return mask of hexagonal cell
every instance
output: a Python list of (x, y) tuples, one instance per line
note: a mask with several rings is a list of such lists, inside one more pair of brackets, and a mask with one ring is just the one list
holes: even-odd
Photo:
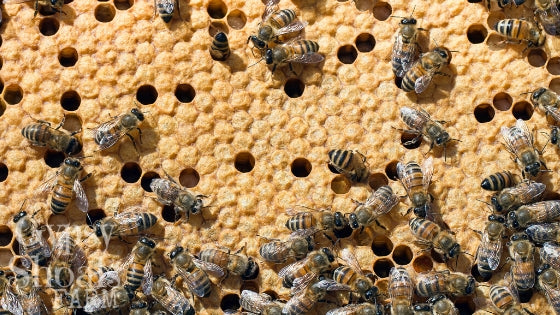
[(236, 9), (230, 12), (227, 16), (227, 22), (230, 27), (237, 30), (242, 29), (245, 25), (247, 21), (247, 18), (244, 12), (240, 10)]
[(7, 86), (4, 92), (4, 99), (8, 104), (13, 105), (20, 103), (23, 97), (23, 92), (20, 86), (16, 84), (12, 84), (8, 86)]
[(378, 260), (374, 262), (373, 269), (374, 273), (380, 278), (384, 278), (388, 277), (390, 270), (394, 267), (394, 263), (389, 259), (384, 258), (382, 259), (378, 259)]
[(279, 296), (277, 292), (272, 290), (267, 290), (262, 293), (264, 293), (270, 296), (273, 300), (277, 300)]
[(390, 4), (386, 2), (380, 1), (376, 2), (372, 9), (373, 11), (374, 18), (375, 18), (380, 21), (385, 21), (392, 13), (392, 8)]
[(141, 181), (141, 186), (145, 191), (149, 192), (153, 192), (150, 186), (152, 179), (156, 178), (160, 178), (160, 176), (158, 173), (151, 171), (149, 172), (147, 172), (142, 176)]
[(388, 184), (388, 179), (385, 174), (379, 173), (374, 173), (369, 175), (368, 182), (369, 186), (373, 189), (376, 190), (380, 187)]
[(64, 92), (61, 97), (60, 102), (62, 108), (68, 111), (76, 111), (79, 107), (81, 103), (81, 98), (80, 96), (77, 92), (73, 90), (69, 90), (69, 91)]
[(64, 123), (62, 127), (64, 129), (70, 132), (78, 132), (83, 129), (82, 128), (82, 123), (81, 118), (77, 115), (72, 113), (70, 114), (66, 114), (65, 117)]
[(176, 212), (173, 205), (164, 205), (162, 208), (161, 215), (163, 219), (167, 222), (174, 222), (178, 221), (181, 217), (180, 213)]
[(9, 227), (5, 225), (0, 225), (0, 247), (6, 246), (10, 244), (13, 237), (13, 234)]
[(39, 32), (45, 36), (51, 36), (56, 34), (59, 29), (60, 25), (58, 20), (54, 18), (47, 17), (42, 19), (39, 24)]
[(5, 113), (6, 107), (7, 109), (6, 102), (2, 99), (0, 98), (0, 116), (1, 116)]
[(196, 187), (200, 180), (200, 175), (195, 169), (188, 167), (184, 169), (180, 172), (179, 179), (179, 183), (183, 186), (187, 188), (191, 188)]
[(560, 78), (555, 78), (551, 80), (549, 84), (549, 89), (550, 89), (555, 92), (555, 93), (560, 94)]
[(106, 217), (107, 216), (104, 211), (103, 209), (92, 209), (88, 211), (86, 217), (86, 221), (87, 225), (91, 228), (93, 228), (93, 224), (99, 220), (100, 220)]
[(152, 104), (157, 100), (158, 94), (158, 93), (155, 87), (151, 85), (147, 84), (139, 87), (137, 91), (136, 96), (137, 101), (144, 105), (147, 105)]
[(228, 10), (226, 5), (223, 1), (219, 0), (211, 0), (209, 4), (208, 3), (207, 11), (210, 17), (216, 19), (220, 19), (226, 16), (227, 10)]
[(431, 258), (428, 256), (424, 255), (420, 255), (413, 259), (412, 265), (413, 265), (414, 270), (418, 273), (426, 272), (432, 270), (433, 266), (433, 262)]
[(121, 171), (121, 177), (125, 182), (130, 183), (134, 183), (138, 181), (140, 179), (142, 172), (141, 166), (134, 162), (127, 162), (122, 166)]
[(490, 122), (494, 118), (495, 112), (494, 108), (489, 104), (481, 104), (476, 107), (475, 106), (474, 115), (476, 120), (481, 123), (485, 123)]
[(345, 64), (352, 64), (356, 59), (358, 54), (356, 48), (352, 45), (343, 45), (338, 48), (337, 55), (339, 61)]
[(111, 22), (114, 18), (116, 13), (116, 11), (112, 4), (103, 3), (105, 4), (100, 4), (95, 8), (94, 13), (95, 19), (100, 22), (105, 23)]
[(127, 10), (131, 8), (133, 6), (134, 2), (133, 0), (115, 0), (113, 1), (116, 8), (116, 9), (121, 10)]
[(388, 178), (395, 181), (398, 179), (396, 165), (397, 167), (398, 161), (391, 161), (390, 164), (389, 162), (385, 168), (385, 172)]
[(64, 67), (70, 67), (74, 66), (77, 62), (78, 58), (78, 54), (75, 48), (71, 47), (67, 47), (62, 49), (59, 53), (58, 58), (60, 64)]
[(255, 159), (250, 152), (241, 152), (236, 155), (234, 162), (234, 165), (236, 169), (240, 172), (245, 173), (249, 172), (254, 168), (255, 164)]
[(255, 281), (244, 281), (241, 286), (239, 291), (240, 293), (244, 290), (248, 290), (259, 293), (259, 286), (257, 282)]
[(334, 177), (331, 182), (331, 190), (337, 194), (345, 194), (349, 191), (351, 187), (351, 183), (349, 181), (346, 177), (342, 175), (337, 175), (339, 176)]
[(560, 57), (553, 57), (548, 60), (547, 67), (546, 67), (548, 72), (553, 75), (560, 75)]
[(210, 24), (209, 29), (209, 33), (212, 38), (218, 33), (221, 32), (225, 33), (227, 35), (229, 32), (229, 28), (224, 22), (220, 21), (212, 21)]
[(300, 80), (296, 78), (292, 78), (287, 80), (284, 86), (284, 90), (286, 94), (287, 95), (291, 98), (297, 98), (303, 95), (303, 94), (305, 87), (304, 83)]
[(418, 134), (411, 133), (404, 131), (401, 134), (401, 143), (405, 148), (410, 149), (414, 149), (418, 148), (421, 144), (423, 139), (422, 137), (418, 137)]
[(368, 11), (373, 9), (374, 1), (372, 0), (358, 0), (354, 1), (356, 8), (360, 11)]
[(488, 34), (487, 30), (483, 25), (479, 24), (472, 24), (467, 30), (467, 37), (470, 43), (475, 44), (483, 43), (485, 40)]
[(303, 158), (297, 158), (292, 162), (291, 167), (291, 171), (294, 176), (299, 177), (307, 177), (310, 173), (312, 169), (312, 165), (311, 164), (307, 159)]
[(533, 49), (528, 53), (527, 57), (529, 64), (534, 67), (541, 67), (545, 65), (547, 61), (548, 57), (546, 53), (543, 49)]
[(9, 173), (8, 167), (3, 163), (0, 162), (0, 182), (4, 182), (7, 178)]
[(513, 116), (517, 119), (529, 120), (532, 116), (534, 111), (533, 107), (529, 102), (523, 101), (519, 101), (521, 102), (518, 102), (513, 105), (512, 112)]
[(396, 247), (393, 251), (392, 257), (394, 262), (399, 265), (406, 265), (411, 262), (411, 261), (413, 257), (413, 253), (410, 247), (401, 244)]
[(44, 160), (47, 165), (52, 168), (58, 168), (64, 160), (65, 156), (64, 153), (56, 151), (50, 150), (46, 150), (45, 154), (44, 155)]
[(9, 266), (12, 261), (13, 257), (14, 257), (12, 253), (9, 249), (0, 249), (0, 266)]
[(15, 255), (20, 255), (20, 245), (18, 241), (17, 242), (17, 238), (14, 238), (12, 245), (12, 250)]
[(506, 111), (510, 109), (512, 105), (513, 100), (511, 96), (508, 94), (504, 92), (500, 92), (495, 95), (493, 99), (493, 106), (498, 110), (502, 111)]
[(196, 95), (196, 93), (193, 87), (189, 84), (178, 84), (175, 90), (175, 95), (179, 102), (185, 103), (189, 103), (193, 101)]
[(393, 244), (391, 240), (387, 237), (383, 235), (378, 235), (373, 238), (372, 245), (372, 249), (373, 253), (377, 256), (386, 256), (390, 254), (393, 249)]
[(376, 43), (373, 35), (368, 33), (362, 33), (357, 36), (355, 41), (355, 45), (359, 52), (363, 52), (363, 53), (372, 51), (374, 48)]

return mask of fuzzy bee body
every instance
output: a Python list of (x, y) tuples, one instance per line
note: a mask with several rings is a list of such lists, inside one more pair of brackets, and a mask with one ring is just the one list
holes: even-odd
[(94, 229), (96, 236), (102, 238), (107, 242), (112, 238), (136, 235), (143, 231), (148, 229), (156, 224), (157, 220), (157, 217), (151, 213), (143, 212), (138, 208), (129, 208), (122, 212), (114, 215), (113, 217), (106, 217), (99, 220), (94, 223)]
[(473, 277), (459, 272), (451, 272), (447, 270), (445, 271), (435, 272), (435, 271), (419, 274), (417, 278), (416, 291), (419, 296), (428, 297), (438, 294), (447, 294), (451, 296), (465, 296), (474, 293), (475, 285), (475, 281)]
[(413, 144), (419, 141), (422, 136), (430, 142), (430, 151), (434, 145), (444, 148), (444, 156), (446, 156), (446, 152), (445, 152), (447, 144), (452, 140), (447, 132), (442, 126), (440, 122), (432, 120), (429, 114), (423, 110), (418, 110), (407, 107), (401, 107), (400, 112), (400, 116), (403, 121), (410, 129), (405, 131), (417, 136), (405, 144)]
[(158, 178), (151, 179), (150, 187), (156, 195), (159, 202), (165, 205), (174, 206), (176, 213), (184, 215), (188, 220), (189, 215), (199, 213), (203, 207), (203, 201), (204, 195), (194, 195), (187, 190), (179, 186), (179, 184), (168, 175), (168, 179)]
[(490, 191), (500, 191), (506, 188), (512, 187), (516, 185), (517, 181), (515, 177), (511, 172), (507, 171), (501, 171), (491, 174), (482, 180), (481, 184), (481, 188)]
[(390, 186), (389, 185), (382, 186), (372, 193), (364, 203), (360, 203), (353, 212), (349, 215), (349, 221), (351, 228), (356, 229), (360, 227), (365, 227), (377, 222), (377, 218), (387, 213), (399, 203), (399, 197), (394, 194)]
[(435, 251), (442, 255), (444, 260), (447, 260), (458, 256), (460, 252), (460, 246), (457, 242), (454, 237), (449, 231), (443, 230), (435, 223), (431, 221), (416, 217), (409, 221), (409, 225), (413, 235), (418, 238), (420, 242), (430, 247), (434, 248)]
[(226, 34), (222, 32), (218, 32), (213, 38), (210, 49), (210, 54), (213, 59), (219, 61), (224, 61), (229, 57), (230, 53), (230, 49), (228, 39)]
[(267, 65), (273, 65), (272, 72), (274, 72), (278, 66), (288, 63), (291, 68), (291, 63), (318, 63), (323, 61), (324, 57), (318, 53), (319, 49), (319, 45), (317, 42), (310, 40), (295, 40), (266, 50), (264, 58)]
[(527, 43), (527, 48), (534, 47), (538, 47), (543, 46), (546, 38), (545, 33), (536, 25), (531, 22), (525, 20), (517, 19), (506, 19), (498, 21), (494, 26), (493, 29), (501, 35), (509, 39)]
[(505, 218), (497, 215), (490, 215), (484, 231), (482, 235), (482, 240), (477, 250), (476, 259), (477, 268), (480, 275), (484, 278), (489, 278), (498, 267), (501, 258), (503, 245), (502, 244), (503, 238), (505, 231)]
[(560, 34), (560, 1), (556, 0), (535, 0), (535, 5), (536, 7), (535, 14), (538, 18), (541, 26), (542, 26), (546, 33), (555, 36)]
[(416, 216), (424, 218), (429, 214), (433, 197), (428, 192), (429, 184), (430, 184), (433, 172), (433, 159), (431, 158), (426, 159), (421, 168), (416, 162), (412, 161), (405, 164), (401, 163), (397, 163), (397, 176), (402, 185), (403, 185), (412, 204), (411, 208), (408, 209), (407, 213), (413, 211)]
[(245, 280), (254, 279), (258, 273), (259, 267), (252, 257), (250, 257), (236, 253), (232, 253), (220, 249), (211, 248), (202, 250), (199, 254), (199, 259), (213, 264), (219, 267), (223, 272), (225, 276), (228, 272), (234, 275), (242, 276), (240, 277)]
[(39, 230), (36, 222), (29, 217), (25, 211), (21, 211), (15, 216), (13, 220), (16, 225), (16, 238), (20, 246), (20, 255), (28, 255), (32, 260), (34, 262), (40, 266), (46, 266), (51, 254), (51, 249)]
[(162, 277), (161, 277), (154, 281), (152, 292), (151, 293), (152, 297), (160, 303), (166, 310), (172, 314), (191, 315), (195, 315), (195, 310), (191, 305), (186, 297), (180, 292), (174, 288), (169, 281)]
[(490, 299), (493, 305), (504, 314), (519, 315), (529, 315), (529, 313), (523, 308), (521, 306), (514, 295), (508, 287), (494, 284), (490, 288)]
[(491, 201), (493, 207), (496, 212), (505, 213), (522, 205), (528, 204), (539, 201), (546, 188), (545, 184), (529, 180), (525, 180), (513, 187), (507, 188), (504, 189), (492, 196)]
[(541, 170), (541, 166), (544, 166), (544, 162), (541, 161), (538, 150), (534, 146), (534, 139), (526, 124), (522, 119), (518, 119), (515, 126), (511, 127), (501, 127), (501, 133), (508, 151), (514, 156), (517, 163), (522, 170), (523, 176), (526, 177), (528, 173), (535, 178)]
[(321, 248), (321, 249), (310, 252), (304, 260), (300, 260), (281, 269), (278, 274), (283, 280), (284, 287), (290, 288), (294, 284), (294, 280), (302, 277), (308, 274), (314, 276), (316, 276), (330, 269), (335, 259), (332, 251), (328, 248)]
[(329, 163), (339, 172), (344, 175), (349, 179), (354, 182), (359, 182), (357, 183), (365, 182), (368, 178), (370, 173), (366, 164), (366, 160), (365, 156), (358, 152), (354, 150), (349, 150), (335, 149), (328, 152), (329, 159)]
[(546, 201), (542, 201), (527, 205), (520, 206), (517, 210), (512, 211), (508, 213), (507, 222), (507, 226), (515, 228), (525, 228), (531, 224), (548, 223), (560, 220), (560, 200), (548, 200)]
[(435, 75), (440, 73), (444, 66), (449, 65), (451, 58), (451, 51), (443, 47), (436, 47), (435, 49), (429, 52), (422, 54), (418, 60), (410, 65), (408, 69), (404, 69), (405, 73), (402, 79), (401, 89), (406, 92), (416, 91), (414, 93), (421, 94), (427, 88)]
[(185, 251), (182, 246), (177, 246), (170, 254), (171, 261), (179, 275), (180, 275), (187, 284), (191, 292), (199, 297), (206, 297), (210, 295), (212, 287), (212, 283), (205, 271), (211, 272), (218, 277), (223, 277), (224, 275), (223, 270), (218, 266), (209, 262), (197, 259)]
[(62, 122), (57, 128), (52, 128), (48, 122), (40, 121), (37, 123), (29, 125), (23, 128), (21, 132), (24, 137), (30, 141), (32, 145), (44, 147), (57, 151), (63, 152), (69, 155), (74, 155), (78, 153), (82, 150), (82, 145), (76, 136), (74, 136), (77, 132), (69, 134), (58, 129), (62, 126)]
[(406, 71), (410, 66), (418, 57), (418, 45), (417, 41), (418, 31), (416, 19), (411, 17), (401, 19), (400, 24), (400, 29), (395, 39), (392, 50), (392, 70), (397, 77), (402, 77), (405, 75)]
[(250, 290), (243, 290), (241, 294), (240, 300), (240, 304), (244, 310), (251, 312), (251, 314), (274, 315), (281, 315), (283, 306), (280, 302), (273, 301), (272, 297), (264, 293), (259, 294)]
[(123, 271), (126, 266), (126, 278), (123, 287), (129, 292), (134, 292), (142, 285), (144, 293), (151, 291), (153, 276), (151, 268), (151, 257), (155, 251), (156, 243), (152, 240), (146, 237), (141, 237), (136, 244), (121, 268)]
[(403, 267), (394, 267), (390, 270), (389, 277), (388, 293), (391, 299), (391, 315), (398, 315), (403, 314), (412, 315), (412, 298), (414, 290), (414, 285), (411, 277), (407, 270)]
[(136, 144), (129, 132), (136, 128), (141, 136), (141, 131), (138, 125), (144, 120), (144, 116), (142, 112), (136, 108), (133, 108), (130, 112), (115, 117), (108, 121), (101, 124), (92, 130), (95, 142), (99, 146), (99, 150), (104, 150), (109, 148), (116, 144), (119, 139), (126, 135), (130, 138), (137, 152)]
[(533, 256), (534, 252), (534, 245), (529, 241), (528, 236), (524, 233), (518, 233), (511, 236), (510, 242), (508, 244), (510, 256), (513, 261), (511, 268), (511, 273), (514, 283), (519, 291), (522, 292), (532, 289), (534, 285), (536, 276), (535, 277), (534, 258)]

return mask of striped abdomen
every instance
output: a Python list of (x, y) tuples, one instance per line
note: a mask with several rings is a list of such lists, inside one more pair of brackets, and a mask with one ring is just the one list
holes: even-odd
[(36, 124), (32, 124), (27, 126), (22, 129), (22, 135), (29, 140), (35, 145), (39, 146), (43, 146), (48, 145), (51, 140), (51, 127), (44, 123), (38, 123)]
[(259, 254), (267, 261), (275, 263), (281, 263), (292, 257), (290, 247), (286, 246), (285, 241), (273, 241), (262, 245), (259, 249)]
[(227, 269), (227, 267), (229, 263), (229, 254), (220, 250), (211, 248), (203, 250), (199, 253), (199, 259), (203, 260), (204, 261), (210, 262), (219, 266), (223, 269)]
[(392, 301), (399, 300), (404, 300), (408, 301), (412, 298), (413, 292), (413, 285), (412, 280), (408, 272), (405, 268), (401, 267), (397, 267), (392, 269), (389, 276), (389, 283), (388, 292)]
[(408, 222), (412, 232), (416, 237), (426, 241), (431, 242), (439, 234), (441, 230), (439, 226), (435, 223), (431, 221), (416, 217), (412, 219)]
[(285, 276), (283, 279), (283, 286), (287, 288), (291, 288), (294, 280), (305, 275), (310, 272), (309, 268), (307, 264), (306, 264), (302, 266), (302, 267), (295, 271), (287, 274)]
[(67, 207), (72, 200), (73, 192), (73, 187), (76, 176), (80, 173), (78, 172), (71, 177), (62, 173), (58, 175), (57, 182), (52, 191), (50, 206), (53, 213), (56, 214), (60, 214), (65, 212)]
[(126, 280), (124, 286), (127, 291), (132, 292), (139, 288), (142, 282), (144, 275), (144, 267), (147, 261), (141, 260), (137, 260), (135, 259), (130, 265), (127, 270), (126, 276)]
[(31, 242), (23, 245), (25, 252), (34, 262), (40, 266), (46, 266), (48, 261), (49, 256), (46, 255), (46, 250), (44, 246), (40, 240), (36, 239), (33, 238)]
[(495, 307), (501, 310), (505, 310), (511, 307), (515, 302), (514, 298), (510, 291), (505, 287), (496, 285), (492, 285), (489, 292), (490, 298)]
[(315, 218), (312, 213), (308, 212), (303, 212), (295, 215), (289, 219), (288, 219), (286, 223), (286, 227), (292, 231), (296, 231), (304, 229), (308, 229), (316, 226), (317, 223)]
[(358, 281), (357, 280), (359, 276), (353, 269), (347, 266), (341, 266), (337, 268), (336, 268), (333, 273), (333, 280), (334, 280), (339, 283), (344, 284), (350, 285), (356, 281)]
[(150, 213), (138, 213), (136, 222), (129, 222), (128, 221), (126, 230), (128, 235), (131, 235), (138, 234), (143, 231), (153, 226), (157, 221), (157, 217), (154, 215)]
[(511, 268), (511, 271), (514, 282), (518, 290), (523, 291), (530, 290), (534, 285), (535, 281), (535, 277), (534, 262), (531, 260), (524, 262), (519, 261), (515, 261)]
[(193, 285), (196, 295), (202, 297), (206, 297), (210, 295), (212, 287), (211, 286), (211, 282), (208, 277), (208, 275), (204, 271), (197, 267), (193, 264), (191, 264), (192, 268), (186, 271), (189, 273), (189, 279), (186, 280)]
[[(400, 34), (397, 36), (401, 37), (402, 44), (400, 45), (398, 53), (396, 52), (392, 54), (392, 69), (394, 73), (397, 77), (401, 77), (403, 75), (404, 69), (403, 67), (405, 63), (407, 64), (411, 63), (416, 56), (417, 52), (417, 45), (415, 41), (410, 43), (406, 43), (404, 37)], [(407, 40), (410, 41), (410, 39)]]
[(481, 183), (481, 187), (486, 190), (493, 191), (499, 191), (505, 188), (512, 187), (516, 185), (516, 181), (514, 176), (511, 172), (507, 171), (502, 171), (490, 175), (484, 179)]
[(273, 28), (278, 29), (282, 28), (289, 25), (290, 24), (296, 19), (296, 14), (294, 10), (290, 9), (285, 9), (277, 11), (270, 15), (266, 23), (270, 24)]
[(308, 312), (313, 308), (317, 301), (309, 296), (309, 287), (308, 292), (298, 297), (297, 296), (288, 301), (281, 314), (288, 315), (299, 315), (304, 314)]
[(349, 167), (354, 157), (354, 153), (350, 150), (334, 149), (336, 150), (330, 150), (328, 153), (329, 158), (332, 164), (336, 166), (341, 169), (345, 169)]
[(402, 90), (406, 92), (414, 91), (415, 89), (415, 84), (417, 79), (423, 76), (428, 75), (428, 71), (423, 67), (421, 60), (419, 60), (406, 72), (402, 80), (401, 87)]
[(419, 296), (428, 297), (439, 293), (443, 293), (443, 294), (447, 293), (447, 289), (446, 284), (445, 277), (439, 274), (435, 273), (435, 274), (424, 275), (418, 282), (416, 288)]
[(544, 34), (539, 28), (539, 27), (530, 22), (524, 20), (516, 19), (505, 19), (497, 22), (494, 26), (494, 30), (504, 36), (511, 39), (519, 40), (528, 42), (528, 46), (542, 46), (546, 38)]
[(409, 187), (406, 187), (409, 192), (411, 196), (417, 192), (424, 193), (423, 182), (423, 178), (424, 176), (421, 167), (415, 162), (410, 162), (405, 165), (403, 179), (406, 179), (407, 185)]
[(318, 52), (319, 50), (319, 46), (317, 42), (309, 40), (298, 40), (288, 45), (290, 46), (285, 46), (284, 49), (286, 49), (290, 52), (286, 55), (290, 56), (287, 58), (290, 59), (296, 56), (297, 55), (302, 55), (310, 53)]
[(211, 56), (214, 60), (223, 61), (229, 57), (230, 53), (230, 49), (228, 40), (226, 34), (222, 32), (218, 32), (214, 37), (210, 48), (210, 52)]

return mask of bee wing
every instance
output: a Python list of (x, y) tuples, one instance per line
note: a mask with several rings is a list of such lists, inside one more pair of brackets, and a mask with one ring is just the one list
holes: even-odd
[(430, 156), (429, 158), (425, 160), (422, 166), (423, 180), (423, 189), (427, 191), (429, 187), (433, 173), (433, 158)]
[(401, 77), (402, 78), (411, 67), (414, 62), (415, 57), (416, 53), (416, 45), (412, 43), (411, 47), (404, 48), (409, 44), (405, 44), (402, 39), (402, 37), (399, 33), (396, 38), (392, 50), (392, 59), (398, 59), (401, 65), (400, 69), (395, 73), (397, 77)]
[(339, 290), (347, 291), (351, 290), (351, 287), (347, 285), (338, 283), (334, 280), (330, 279), (326, 279), (318, 282), (315, 285), (319, 288), (329, 291), (341, 291)]
[(311, 228), (309, 229), (302, 229), (295, 231), (290, 234), (289, 239), (299, 238), (300, 237), (305, 238), (314, 234), (318, 231), (316, 228)]
[(59, 173), (57, 170), (54, 174), (49, 176), (46, 181), (41, 184), (38, 189), (39, 193), (41, 194), (51, 192), (56, 183), (56, 179)]
[(498, 268), (502, 251), (502, 239), (494, 240), (490, 240), (488, 235), (486, 232), (483, 236), (481, 243), (479, 247), (477, 255), (478, 259), (481, 259), (481, 255), (480, 251), (483, 249), (486, 249), (487, 255), (485, 255), (485, 259), (486, 259), (491, 270), (495, 270)]
[(316, 52), (312, 52), (314, 53), (310, 53), (302, 54), (298, 55), (293, 58), (286, 60), (286, 62), (307, 63), (309, 64), (322, 62), (325, 58), (320, 54)]
[(284, 27), (277, 30), (276, 35), (277, 36), (294, 32), (297, 32), (303, 29), (307, 26), (307, 22), (304, 22), (297, 20)]
[(139, 220), (142, 209), (139, 207), (132, 207), (127, 209), (123, 212), (119, 213), (113, 217), (119, 224), (115, 231), (112, 232), (115, 234), (125, 234), (130, 231), (135, 229), (141, 224), (141, 220)]
[(516, 139), (522, 131), (515, 127), (506, 127), (502, 126), (501, 128), (501, 132), (502, 136), (504, 139), (506, 148), (513, 154), (518, 157), (518, 147), (516, 144), (517, 139)]
[(549, 105), (545, 105), (547, 106), (544, 106), (545, 112), (551, 116), (558, 122), (560, 122), (560, 110), (557, 108)]
[(224, 269), (214, 263), (208, 262), (192, 257), (193, 261), (194, 264), (201, 269), (215, 277), (219, 278), (224, 277), (225, 273)]
[[(549, 200), (547, 201), (543, 201), (544, 205), (536, 208), (538, 209), (533, 209), (532, 213), (532, 221), (536, 222), (540, 222), (551, 221), (551, 217), (555, 218), (557, 221), (560, 216), (560, 201), (556, 200)], [(540, 208), (544, 206), (544, 209)]]
[(119, 283), (120, 279), (119, 274), (119, 272), (114, 270), (110, 270), (100, 275), (99, 279), (95, 285), (95, 289), (110, 287), (114, 286)]
[(546, 188), (546, 185), (538, 182), (529, 181), (524, 185), (519, 185), (514, 188), (516, 194), (520, 194), (522, 198), (524, 203), (529, 202), (536, 201), (544, 192)]
[(93, 313), (107, 308), (110, 306), (105, 302), (107, 302), (111, 299), (107, 299), (103, 294), (97, 294), (88, 298), (86, 303), (83, 309), (86, 313)]
[(330, 310), (325, 314), (328, 315), (346, 315), (361, 314), (357, 312), (361, 310), (362, 305), (358, 304), (350, 304), (343, 307), (338, 308)]
[(405, 176), (406, 174), (405, 175), (406, 164), (399, 162), (398, 162), (396, 166), (397, 176), (406, 190), (408, 195), (409, 193), (410, 195), (410, 190), (409, 190), (412, 184), (411, 181), (411, 176)]
[(164, 306), (167, 311), (174, 315), (190, 314), (190, 310), (192, 310), (192, 307), (189, 302), (187, 298), (180, 292), (174, 288), (172, 286), (169, 282), (165, 281), (165, 295), (166, 293), (165, 302), (159, 294), (155, 295), (151, 295), (159, 302)]
[(147, 295), (151, 294), (151, 292), (153, 284), (153, 276), (151, 263), (151, 259), (148, 259), (145, 265), (144, 266), (144, 274), (143, 279), (141, 285), (143, 292)]
[(250, 290), (243, 290), (241, 294), (241, 304), (250, 306), (251, 310), (255, 310), (259, 312), (259, 315), (264, 310), (264, 306), (268, 305), (268, 304), (272, 303), (272, 299), (268, 296), (268, 298), (262, 295), (257, 293)]
[(192, 293), (193, 293), (199, 297), (203, 297), (205, 293), (205, 292), (204, 288), (199, 288), (201, 287), (196, 285), (196, 284), (198, 280), (193, 276), (191, 272), (189, 272), (183, 268), (176, 268), (176, 269), (178, 273), (183, 279), (187, 284), (187, 285)]
[(95, 140), (100, 142), (98, 144), (101, 150), (107, 149), (115, 144), (119, 139), (123, 137), (126, 132), (126, 130), (122, 128), (117, 128), (117, 133), (110, 132), (113, 127), (120, 123), (120, 120), (123, 115), (118, 115), (110, 120), (101, 124), (98, 126), (92, 129), (92, 133)]
[(433, 75), (432, 73), (428, 73), (428, 74), (421, 76), (415, 80), (415, 91), (417, 94), (421, 94), (429, 85), (430, 84), (433, 77)]
[(28, 2), (35, 1), (33, 0), (3, 0), (3, 4), (16, 4)]
[(278, 6), (279, 0), (269, 0), (266, 4), (265, 10), (262, 16), (262, 21), (261, 23), (266, 21), (272, 13), (273, 13), (278, 10)]
[(74, 194), (75, 192), (76, 198), (77, 206), (79, 210), (85, 213), (87, 213), (89, 209), (89, 203), (85, 192), (81, 183), (79, 179), (75, 179), (73, 187)]
[(532, 133), (531, 133), (526, 124), (524, 120), (520, 119), (519, 118), (516, 122), (516, 127), (520, 130), (522, 131), (522, 135), (528, 139), (530, 145), (533, 146), (534, 142)]
[(348, 265), (350, 267), (356, 272), (357, 272), (362, 275), (363, 275), (363, 273), (359, 263), (352, 248), (350, 247), (345, 247), (340, 253), (340, 258), (345, 261)]
[(536, 12), (540, 19), (541, 25), (549, 35), (560, 35), (560, 29), (558, 29), (559, 25), (560, 16), (560, 12), (555, 2), (550, 5), (549, 10), (538, 10)]
[(286, 266), (279, 271), (278, 274), (281, 278), (283, 278), (289, 274), (290, 274), (296, 271), (301, 268), (307, 263), (308, 259), (307, 256), (305, 259), (298, 261)]
[(315, 278), (316, 274), (311, 272), (310, 272), (301, 277), (294, 279), (293, 284), (291, 290), (291, 295), (294, 296), (298, 295), (304, 292), (305, 292), (305, 290)]
[(24, 314), (24, 310), (19, 298), (18, 297), (12, 290), (11, 286), (10, 285), (6, 285), (5, 290), (0, 300), (0, 305), (6, 310), (16, 315), (22, 315)]

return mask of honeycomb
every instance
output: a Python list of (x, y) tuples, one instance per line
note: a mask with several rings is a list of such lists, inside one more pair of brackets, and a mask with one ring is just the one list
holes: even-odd
[[(429, 1), (336, 1), (280, 0), (279, 7), (295, 9), (300, 19), (309, 23), (305, 31), (306, 38), (317, 41), (326, 61), (317, 65), (295, 65), (296, 76), (284, 67), (273, 73), (254, 55), (246, 41), (256, 30), (265, 6), (259, 1), (204, 0), (180, 1), (180, 10), (167, 25), (155, 14), (153, 1), (114, 0), (108, 1), (67, 1), (61, 13), (41, 12), (34, 18), (33, 2), (4, 4), (0, 35), (1, 129), (0, 154), (0, 267), (16, 264), (19, 251), (12, 219), (25, 200), (28, 212), (39, 211), (35, 218), (55, 231), (70, 231), (89, 255), (89, 266), (120, 264), (136, 242), (112, 241), (107, 251), (91, 233), (90, 222), (137, 205), (158, 217), (158, 224), (148, 232), (158, 241), (153, 273), (173, 276), (166, 254), (179, 243), (194, 253), (216, 244), (256, 257), (260, 265), (259, 277), (251, 282), (230, 277), (214, 288), (210, 297), (193, 301), (198, 314), (218, 314), (239, 308), (239, 294), (247, 288), (288, 300), (289, 294), (276, 273), (284, 266), (262, 262), (257, 249), (269, 238), (286, 238), (286, 209), (299, 205), (317, 209), (331, 207), (333, 211), (352, 212), (355, 200), (364, 201), (373, 189), (388, 183), (399, 196), (406, 193), (396, 179), (395, 166), (398, 161), (424, 160), (426, 155), (434, 155), (434, 178), (429, 190), (435, 198), (434, 205), (466, 253), (476, 254), (479, 235), (473, 230), (482, 230), (490, 210), (477, 200), (487, 200), (490, 195), (479, 188), (481, 178), (500, 169), (518, 170), (516, 165), (501, 143), (500, 126), (512, 126), (517, 118), (525, 119), (535, 132), (539, 149), (547, 140), (539, 131), (547, 131), (550, 122), (529, 103), (527, 92), (543, 86), (560, 93), (560, 56), (557, 37), (548, 36), (545, 47), (523, 51), (525, 46), (506, 43), (491, 30), (496, 21), (505, 17), (530, 17), (532, 1), (523, 6), (489, 13), (481, 3), (451, 0)], [(457, 264), (445, 263), (416, 245), (403, 216), (410, 204), (404, 199), (394, 210), (379, 219), (386, 230), (373, 226), (340, 241), (336, 246), (354, 246), (362, 268), (378, 276), (377, 285), (385, 291), (390, 267), (403, 265), (411, 272), (450, 269), (470, 273), (474, 258), (462, 254)], [(54, 215), (48, 210), (47, 197), (36, 192), (65, 158), (60, 153), (30, 146), (19, 131), (36, 118), (56, 124), (66, 115), (64, 130), (81, 130), (85, 170), (94, 175), (83, 183), (90, 203), (89, 220), (72, 202), (65, 215)], [(413, 12), (421, 28), (420, 45), (423, 52), (439, 44), (455, 51), (446, 76), (436, 76), (431, 86), (421, 95), (403, 93), (397, 86), (390, 65), (391, 50), (400, 19), (389, 16), (408, 16)], [(404, 128), (398, 114), (401, 106), (420, 106), (437, 119), (445, 120), (450, 136), (460, 139), (443, 152), (437, 148), (427, 153), (429, 144), (404, 145), (410, 138), (394, 128)], [(159, 204), (148, 186), (152, 178), (164, 177), (165, 171), (191, 191), (209, 196), (203, 213), (177, 223), (173, 209)], [(138, 154), (127, 137), (107, 151), (99, 152), (88, 130), (137, 106), (146, 114)], [(367, 185), (353, 185), (327, 168), (327, 151), (334, 148), (355, 149), (366, 155), (372, 174)], [(474, 313), (487, 293), (489, 284), (498, 282), (510, 268), (506, 266), (476, 289), (478, 294), (455, 301), (462, 314)], [(558, 197), (558, 148), (549, 144), (542, 157), (553, 172), (542, 175), (550, 198)], [(213, 61), (208, 51), (212, 36), (219, 31), (227, 32), (232, 53), (227, 61)], [(536, 291), (524, 305), (534, 312), (553, 313), (542, 294)], [(65, 313), (49, 289), (40, 293), (51, 312)], [(335, 306), (331, 303), (319, 303), (316, 309), (320, 314)], [(51, 245), (57, 236), (49, 235)]]

